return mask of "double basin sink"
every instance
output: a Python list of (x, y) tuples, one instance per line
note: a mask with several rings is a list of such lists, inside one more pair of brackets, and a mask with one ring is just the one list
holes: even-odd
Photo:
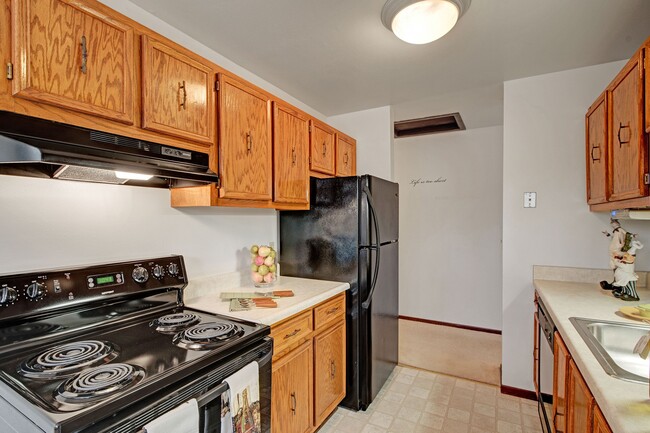
[(633, 352), (634, 347), (641, 337), (650, 333), (650, 326), (572, 317), (569, 319), (607, 374), (623, 380), (640, 383), (649, 384), (649, 362)]

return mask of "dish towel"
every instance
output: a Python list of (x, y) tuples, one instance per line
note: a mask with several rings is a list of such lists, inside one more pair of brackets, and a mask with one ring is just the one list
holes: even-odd
[(249, 364), (224, 380), (229, 385), (229, 391), (222, 394), (221, 427), (221, 433), (261, 433), (260, 409), (259, 392), (259, 367), (257, 362), (254, 361)]
[(145, 425), (144, 429), (146, 433), (199, 433), (199, 413), (197, 399), (192, 399), (164, 414)]

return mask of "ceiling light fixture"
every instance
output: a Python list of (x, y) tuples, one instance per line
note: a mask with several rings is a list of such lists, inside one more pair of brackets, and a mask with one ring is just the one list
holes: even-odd
[(471, 0), (388, 0), (382, 9), (381, 16), (383, 24), (399, 38), (411, 44), (426, 44), (438, 39), (448, 33), (470, 6)]

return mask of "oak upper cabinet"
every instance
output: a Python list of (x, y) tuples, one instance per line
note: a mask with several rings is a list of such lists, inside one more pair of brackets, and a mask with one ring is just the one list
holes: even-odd
[(574, 361), (571, 359), (569, 362), (567, 386), (567, 433), (592, 433), (592, 416), (594, 408), (594, 399), (586, 383), (582, 377)]
[(608, 157), (607, 134), (607, 118), (606, 95), (604, 92), (592, 105), (589, 109), (586, 116), (586, 122), (587, 190), (587, 203), (592, 204), (603, 203), (607, 201), (607, 165)]
[(559, 432), (566, 432), (567, 418), (566, 416), (567, 412), (567, 377), (569, 366), (570, 356), (568, 351), (557, 330), (554, 335), (554, 357), (553, 380), (553, 415), (554, 431)]
[(356, 175), (356, 141), (352, 138), (342, 133), (338, 132), (336, 134), (336, 176), (351, 176)]
[(277, 360), (273, 359), (272, 370), (272, 391), (271, 424), (273, 433), (301, 433), (310, 432), (312, 428), (312, 397), (313, 393), (312, 364), (313, 360), (312, 341), (308, 340), (294, 350)]
[(608, 128), (611, 174), (609, 178), (610, 201), (621, 200), (648, 196), (648, 189), (646, 179), (648, 171), (647, 152), (643, 128), (644, 121), (643, 114), (643, 50), (640, 50), (626, 65), (610, 85), (607, 91), (608, 97), (607, 103), (609, 123)]
[(11, 4), (13, 39), (13, 74), (12, 92), (14, 96), (129, 124), (134, 122), (134, 29), (116, 18), (100, 11), (83, 2), (71, 0), (13, 0)]
[(216, 74), (211, 65), (200, 57), (180, 47), (166, 44), (147, 35), (142, 35), (142, 91), (143, 95), (142, 118), (143, 128), (208, 144), (214, 143), (215, 135), (215, 108), (214, 93)]
[(599, 407), (596, 405), (594, 406), (593, 429), (593, 433), (612, 433), (612, 431), (607, 423), (603, 414)]
[(645, 70), (644, 68), (645, 76), (645, 129), (647, 133), (650, 133), (650, 39), (648, 39), (645, 44), (644, 51), (645, 59), (644, 57), (645, 65)]
[(271, 110), (271, 101), (268, 96), (245, 83), (225, 74), (219, 73), (219, 138), (218, 142), (219, 156), (219, 170), (221, 181), (219, 192), (219, 198), (247, 200), (272, 200), (272, 181), (273, 167), (272, 163)]
[(273, 129), (274, 189), (274, 203), (305, 205), (302, 207), (308, 209), (309, 203), (309, 117), (305, 114), (277, 101), (273, 103)]
[(312, 118), (310, 126), (311, 135), (310, 136), (310, 167), (311, 171), (333, 176), (336, 172), (335, 161), (335, 130), (329, 126)]

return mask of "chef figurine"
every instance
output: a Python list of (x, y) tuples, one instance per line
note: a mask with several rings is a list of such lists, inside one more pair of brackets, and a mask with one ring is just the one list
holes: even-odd
[(612, 238), (609, 246), (610, 262), (610, 267), (614, 272), (614, 280), (611, 284), (604, 280), (600, 282), (601, 288), (612, 291), (614, 296), (626, 301), (638, 301), (639, 299), (636, 289), (636, 282), (638, 279), (638, 275), (634, 273), (634, 264), (636, 255), (636, 251), (643, 248), (643, 244), (635, 239), (636, 235), (626, 232), (620, 225), (619, 221), (611, 218), (612, 234), (605, 232), (607, 236)]

